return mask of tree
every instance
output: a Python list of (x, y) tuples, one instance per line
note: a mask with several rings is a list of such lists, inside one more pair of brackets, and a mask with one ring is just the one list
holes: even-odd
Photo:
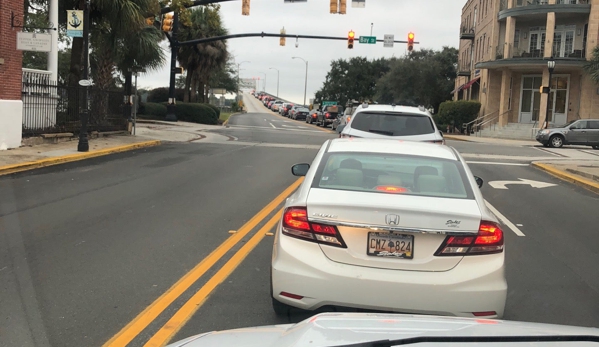
[(444, 47), (441, 51), (425, 50), (416, 51), (405, 57), (397, 59), (392, 62), (390, 71), (378, 81), (376, 99), (382, 103), (392, 103), (414, 105), (422, 105), (428, 108), (432, 107), (437, 112), (441, 103), (451, 98), (450, 93), (454, 86), (454, 81), (456, 74), (456, 66), (458, 54), (458, 50), (450, 47)]
[[(201, 99), (204, 103), (208, 98), (208, 93), (210, 88), (211, 78), (226, 65), (229, 56), (226, 41), (216, 41), (208, 43), (204, 43), (191, 46), (183, 46), (179, 48), (178, 55), (178, 59), (179, 63), (187, 72), (185, 87), (185, 101), (194, 101), (198, 100), (197, 93), (201, 92)], [(205, 6), (201, 6), (193, 10), (189, 11), (189, 23), (181, 26), (178, 35), (179, 41), (185, 41), (209, 37), (227, 35), (227, 30), (223, 27), (219, 5), (209, 5)]]
[(315, 102), (319, 103), (323, 101), (335, 101), (344, 106), (348, 100), (370, 100), (375, 96), (377, 82), (389, 69), (389, 61), (385, 59), (374, 60), (370, 61), (363, 57), (354, 57), (348, 61), (341, 59), (331, 62), (331, 68), (327, 75), (322, 88), (316, 92), (315, 98)]
[(593, 49), (593, 50), (591, 59), (586, 63), (584, 67), (585, 71), (589, 74), (590, 78), (596, 83), (599, 84), (599, 46), (598, 46)]

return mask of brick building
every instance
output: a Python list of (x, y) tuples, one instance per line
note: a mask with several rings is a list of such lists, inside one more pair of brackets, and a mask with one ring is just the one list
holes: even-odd
[[(455, 81), (454, 99), (478, 100), (482, 103), (481, 114), (487, 127), (485, 136), (517, 137), (531, 137), (544, 121), (549, 97), (549, 124), (563, 124), (571, 120), (583, 118), (599, 118), (599, 86), (590, 80), (583, 67), (597, 45), (599, 37), (599, 0), (468, 0), (463, 8), (461, 24), (458, 75)], [(557, 63), (552, 77), (550, 94), (540, 92), (539, 87), (549, 85), (547, 62), (551, 56)], [(514, 136), (509, 136), (509, 129), (513, 129)], [(498, 124), (491, 129), (490, 124)]]
[(21, 99), (22, 81), (22, 52), (16, 49), (16, 35), (20, 28), (11, 28), (11, 14), (14, 14), (20, 22), (23, 17), (23, 0), (1, 0), (0, 3), (0, 150), (18, 147), (21, 145), (22, 126), (22, 103)]

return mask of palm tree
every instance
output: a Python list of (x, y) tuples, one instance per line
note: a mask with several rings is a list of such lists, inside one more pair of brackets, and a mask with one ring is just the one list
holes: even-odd
[(593, 50), (591, 59), (586, 63), (584, 67), (585, 71), (589, 74), (591, 79), (596, 83), (599, 84), (599, 46), (598, 46), (593, 49)]
[[(199, 44), (194, 46), (185, 46), (180, 48), (178, 54), (178, 59), (180, 64), (187, 72), (185, 84), (185, 92), (184, 101), (198, 101), (197, 91), (201, 91), (201, 98), (203, 102), (207, 102), (211, 76), (224, 67), (229, 57), (226, 41), (214, 41), (214, 42)], [(182, 41), (210, 37), (226, 35), (227, 31), (223, 26), (222, 20), (219, 11), (221, 6), (215, 5), (202, 6), (191, 11), (189, 25), (184, 25), (180, 28), (178, 40)]]

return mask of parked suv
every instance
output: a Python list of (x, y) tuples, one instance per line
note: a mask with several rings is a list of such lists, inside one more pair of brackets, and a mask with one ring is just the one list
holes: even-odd
[(340, 137), (377, 138), (395, 138), (410, 141), (429, 142), (443, 144), (444, 138), (436, 126), (431, 115), (423, 106), (417, 107), (393, 105), (373, 105), (363, 104), (358, 107), (346, 125), (339, 125), (337, 130), (340, 132)]
[(536, 136), (536, 140), (541, 143), (546, 147), (560, 148), (564, 145), (586, 145), (591, 146), (595, 149), (599, 149), (599, 119), (587, 119), (583, 120), (574, 120), (563, 126), (552, 128), (539, 130)]

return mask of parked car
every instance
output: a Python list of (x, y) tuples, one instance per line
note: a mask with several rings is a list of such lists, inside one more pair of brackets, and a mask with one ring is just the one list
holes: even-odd
[(343, 114), (342, 106), (333, 105), (328, 106), (323, 106), (321, 110), (319, 111), (317, 121), (317, 125), (325, 127), (332, 123), (336, 119), (339, 114)]
[(283, 115), (283, 111), (284, 111), (286, 107), (289, 103), (284, 103), (286, 102), (282, 103), (279, 107), (279, 111), (278, 111), (280, 115)]
[(276, 101), (275, 101), (271, 107), (271, 110), (277, 112), (278, 112), (279, 108), (283, 103), (282, 101), (278, 100)]
[(410, 141), (421, 141), (442, 144), (445, 142), (443, 137), (437, 128), (429, 111), (423, 107), (419, 107), (392, 105), (373, 105), (363, 104), (357, 108), (347, 124), (339, 126), (341, 137), (376, 138), (384, 139), (392, 138)]
[(292, 119), (297, 120), (305, 120), (308, 115), (308, 113), (311, 111), (307, 108), (302, 106), (297, 106), (292, 109), (293, 110)]
[(582, 145), (591, 146), (595, 149), (599, 149), (599, 119), (583, 119), (579, 120), (574, 120), (565, 125), (554, 128), (544, 129), (538, 131), (535, 139), (546, 147), (560, 148), (564, 145)]
[(294, 117), (296, 113), (299, 108), (304, 108), (304, 106), (298, 105), (293, 105), (289, 111), (288, 116), (290, 118), (295, 119)]
[(316, 109), (312, 109), (314, 110), (311, 110), (306, 118), (306, 123), (307, 123), (311, 124), (316, 122), (317, 120), (318, 114), (318, 110)]
[(331, 126), (332, 130), (338, 130), (339, 125), (344, 125), (344, 126), (348, 123), (351, 118), (352, 110), (351, 108), (346, 108), (344, 112), (342, 113), (338, 113), (337, 117), (333, 120), (333, 122)]
[(286, 200), (281, 221), (276, 230), (271, 268), (271, 289), (273, 310), (280, 315), (286, 315), (291, 307), (313, 311), (327, 305), (365, 309), (467, 317), (501, 318), (504, 312), (507, 290), (504, 260), (504, 234), (496, 218), (486, 205), (480, 190), (482, 179), (474, 177), (465, 161), (455, 149), (442, 145), (384, 139), (333, 139), (325, 142), (311, 164), (297, 164), (292, 167), (292, 174), (306, 177), (298, 190)]
[(274, 102), (274, 100), (270, 100), (272, 101), (268, 101), (267, 106), (267, 108), (271, 109), (272, 106)]

